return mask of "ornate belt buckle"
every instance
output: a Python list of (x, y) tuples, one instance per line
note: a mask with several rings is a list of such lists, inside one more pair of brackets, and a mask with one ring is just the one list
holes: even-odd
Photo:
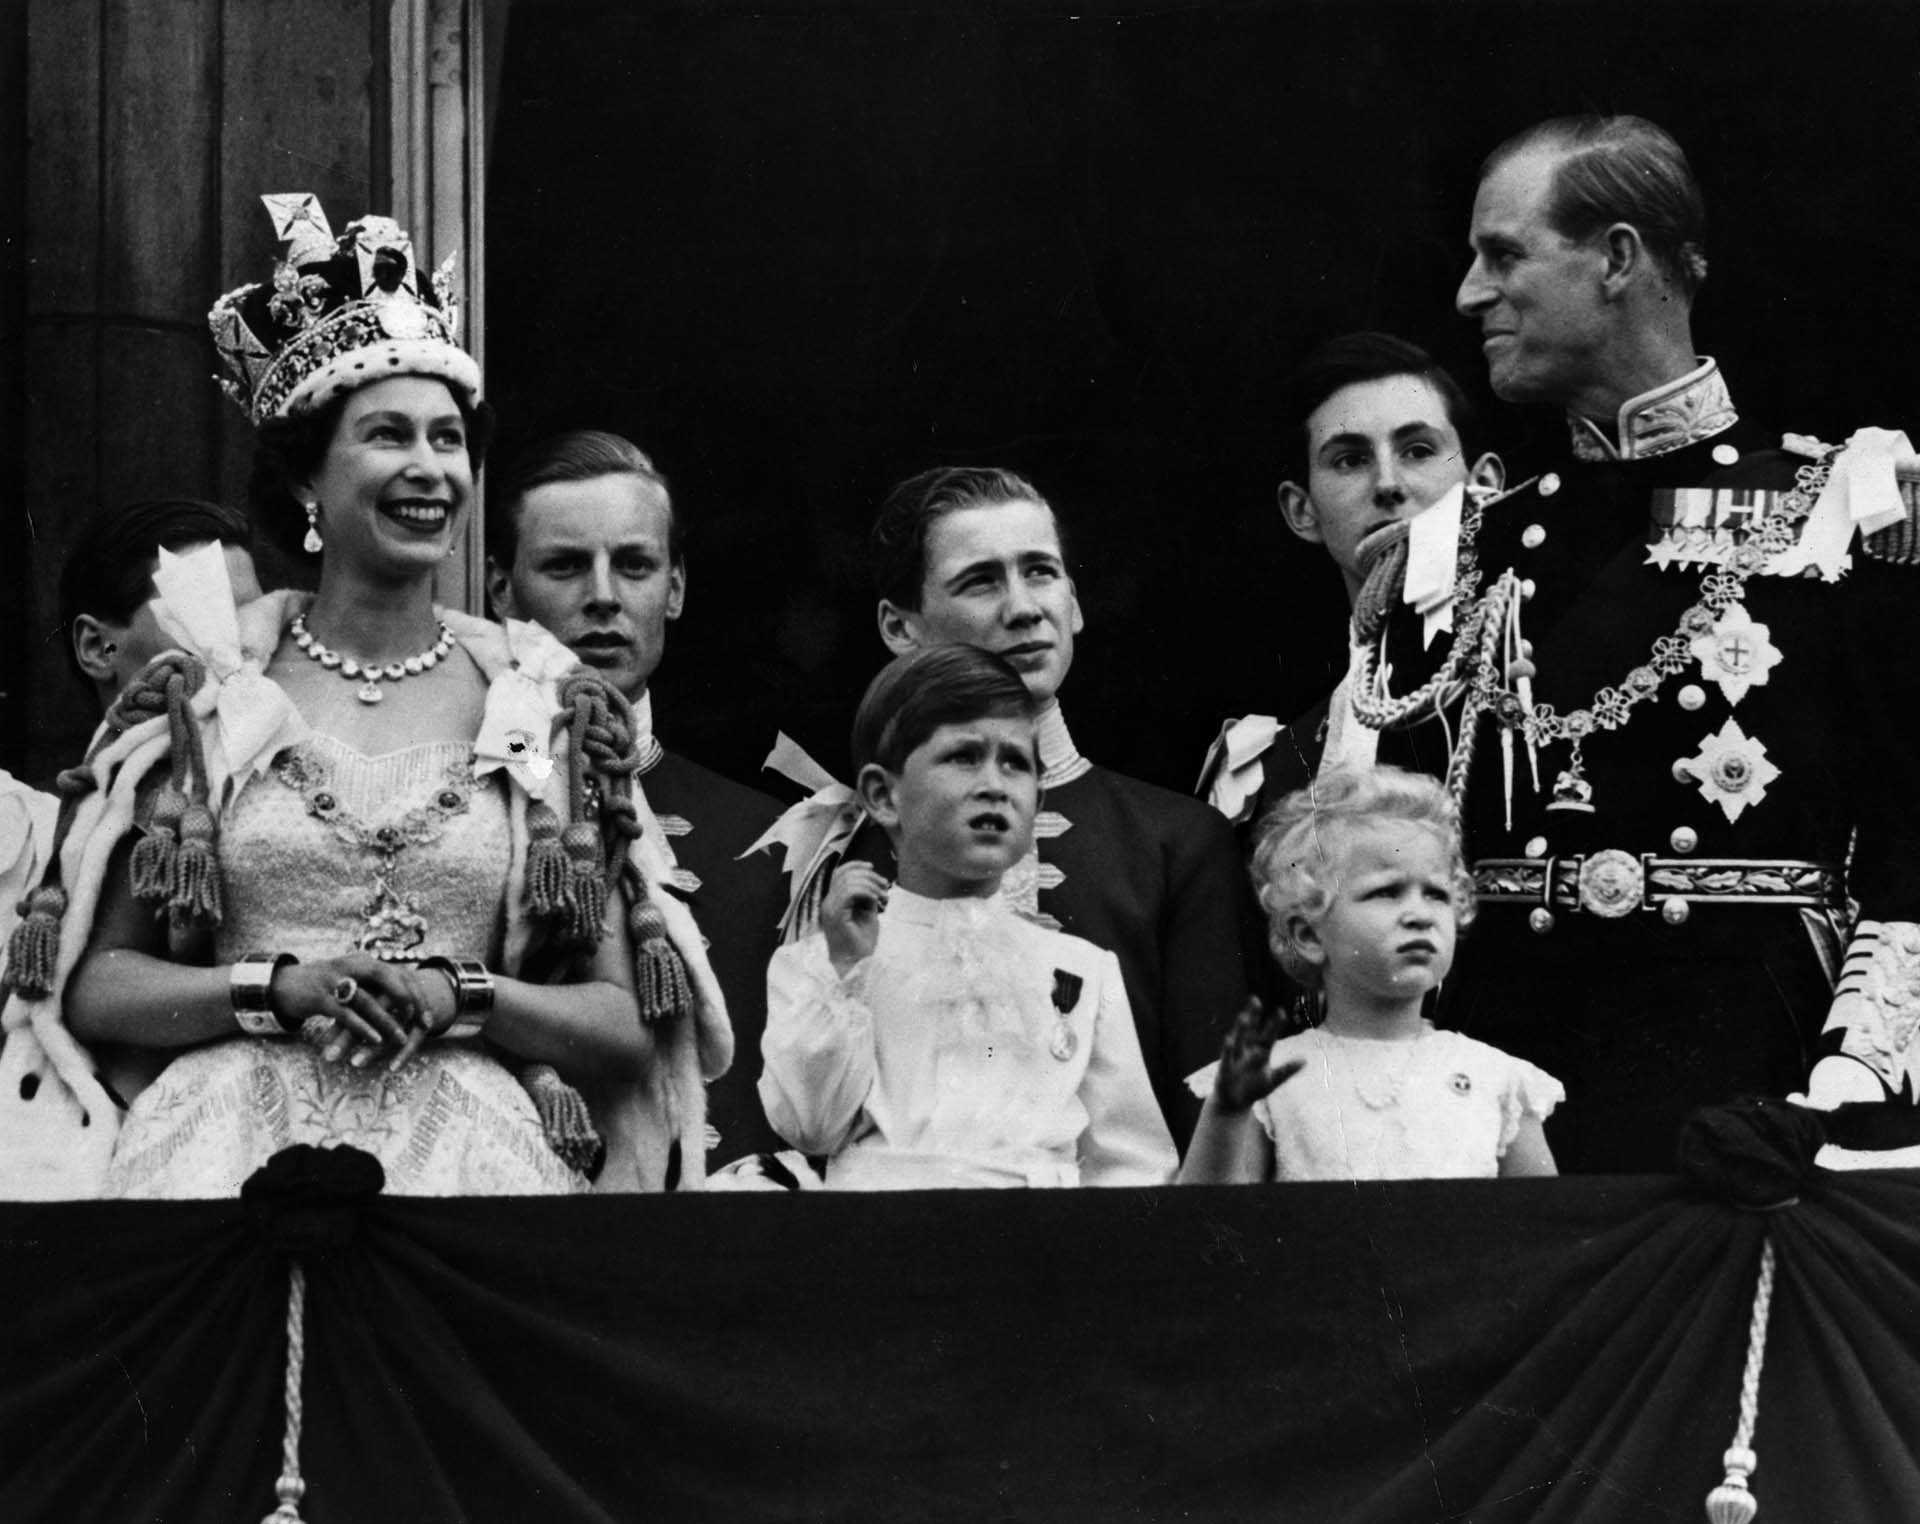
[(1577, 885), (1578, 903), (1583, 910), (1603, 918), (1620, 918), (1628, 915), (1643, 905), (1645, 888), (1644, 868), (1638, 858), (1620, 849), (1607, 849), (1586, 857), (1579, 871)]

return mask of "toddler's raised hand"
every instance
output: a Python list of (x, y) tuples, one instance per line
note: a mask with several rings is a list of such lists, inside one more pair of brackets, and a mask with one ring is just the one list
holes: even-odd
[(841, 863), (833, 874), (819, 916), (826, 940), (828, 953), (836, 972), (843, 976), (872, 953), (877, 942), (880, 913), (885, 907), (890, 884), (870, 863), (859, 860)]
[(1248, 998), (1224, 1041), (1214, 1089), (1222, 1107), (1242, 1112), (1270, 1093), (1304, 1067), (1304, 1060), (1292, 1059), (1275, 1068), (1269, 1063), (1273, 1043), (1286, 1033), (1283, 1012), (1269, 1009), (1257, 996)]

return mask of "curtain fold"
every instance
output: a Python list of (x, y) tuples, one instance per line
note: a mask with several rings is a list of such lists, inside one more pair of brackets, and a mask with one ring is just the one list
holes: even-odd
[[(311, 1524), (379, 1520), (1111, 1520), (1698, 1521), (1734, 1429), (1760, 1245), (1772, 1234), (1779, 1264), (1761, 1398), (1754, 1487), (1765, 1519), (1897, 1517), (1920, 1491), (1920, 1173), (1825, 1177), (1785, 1211), (1752, 1215), (1695, 1197), (1677, 1179), (1590, 1179), (1107, 1191), (367, 1202), (350, 1239), (308, 1247), (302, 1516)], [(270, 1510), (280, 1457), (287, 1261), (235, 1204), (74, 1204), (0, 1207), (0, 1518), (255, 1521)]]

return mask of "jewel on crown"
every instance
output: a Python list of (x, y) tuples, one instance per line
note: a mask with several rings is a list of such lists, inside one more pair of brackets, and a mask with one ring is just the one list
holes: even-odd
[(322, 404), (337, 394), (385, 375), (427, 375), (441, 378), (469, 403), (477, 396), (480, 378), (474, 361), (456, 344), (457, 310), (453, 301), (455, 256), (449, 255), (422, 286), (410, 237), (391, 217), (366, 215), (336, 236), (316, 196), (301, 191), (261, 197), (283, 246), (270, 284), (250, 283), (221, 297), (209, 313), (209, 325), (225, 375), (219, 384), (253, 422)]

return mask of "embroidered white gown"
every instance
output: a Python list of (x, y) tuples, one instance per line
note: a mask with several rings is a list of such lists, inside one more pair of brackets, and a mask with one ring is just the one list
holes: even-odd
[[(248, 783), (221, 822), (220, 846), (228, 910), (216, 938), (216, 961), (226, 963), (253, 951), (288, 951), (307, 961), (355, 949), (419, 957), (437, 954), (495, 961), (511, 850), (503, 780), (475, 782), (467, 743), (430, 743), (371, 758), (317, 733), (276, 756), (272, 769)], [(351, 1144), (380, 1158), (391, 1194), (553, 1194), (587, 1187), (548, 1147), (535, 1107), (515, 1076), (476, 1043), (436, 1041), (395, 1076), (379, 1061), (363, 1069), (325, 1062), (307, 1041), (239, 1036), (183, 1053), (136, 1099), (122, 1125), (107, 1182), (107, 1195), (176, 1198), (229, 1198), (270, 1155), (291, 1144)]]

